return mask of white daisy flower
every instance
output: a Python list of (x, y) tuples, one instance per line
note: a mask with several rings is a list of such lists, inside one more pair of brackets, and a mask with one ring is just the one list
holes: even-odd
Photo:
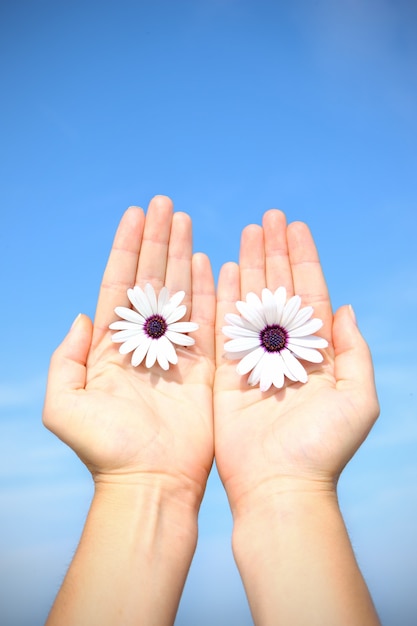
[(190, 346), (196, 343), (194, 339), (185, 334), (198, 329), (198, 324), (191, 322), (178, 322), (186, 314), (186, 305), (180, 305), (185, 295), (184, 291), (177, 292), (170, 297), (167, 287), (163, 286), (157, 298), (154, 288), (148, 283), (143, 290), (138, 286), (128, 289), (127, 294), (130, 302), (136, 310), (125, 307), (115, 307), (115, 313), (123, 319), (110, 324), (110, 329), (119, 331), (112, 335), (113, 342), (122, 344), (119, 349), (120, 354), (126, 354), (133, 352), (131, 359), (131, 365), (138, 366), (146, 357), (145, 364), (148, 369), (157, 361), (163, 370), (169, 370), (169, 363), (176, 364), (179, 360), (173, 344), (184, 346)]
[(298, 359), (318, 363), (323, 360), (323, 355), (315, 348), (325, 348), (328, 344), (327, 340), (313, 335), (322, 327), (323, 323), (320, 319), (312, 318), (313, 308), (309, 306), (300, 309), (301, 297), (296, 295), (286, 301), (286, 289), (280, 286), (274, 293), (265, 287), (262, 291), (262, 300), (254, 293), (247, 293), (246, 301), (237, 301), (236, 307), (241, 315), (228, 314), (224, 317), (230, 325), (223, 327), (223, 333), (232, 340), (225, 343), (226, 358), (241, 359), (237, 366), (237, 371), (241, 376), (251, 372), (247, 380), (250, 385), (260, 385), (261, 391), (266, 391), (273, 385), (277, 388), (283, 388), (285, 376), (292, 381), (307, 382), (308, 377), (305, 369)]

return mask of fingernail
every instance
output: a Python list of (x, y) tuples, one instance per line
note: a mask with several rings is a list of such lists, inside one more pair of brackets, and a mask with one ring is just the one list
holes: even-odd
[(352, 318), (355, 324), (356, 325), (357, 325), (357, 321), (355, 313), (353, 308), (351, 304), (349, 304), (349, 310)]
[(79, 320), (82, 314), (80, 313), (79, 313), (74, 320), (71, 326), (70, 330), (71, 330), (75, 327)]

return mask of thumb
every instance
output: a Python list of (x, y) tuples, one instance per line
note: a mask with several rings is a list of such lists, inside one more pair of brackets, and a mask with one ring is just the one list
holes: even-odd
[(373, 365), (370, 350), (357, 325), (355, 315), (350, 305), (345, 305), (335, 313), (333, 325), (333, 342), (335, 353), (335, 371), (337, 386), (341, 391), (347, 391), (356, 395), (355, 399), (360, 401), (362, 407), (366, 408), (374, 414), (374, 420), (378, 416), (379, 408), (375, 386)]
[(50, 413), (54, 413), (53, 404), (61, 395), (67, 392), (84, 389), (86, 381), (86, 363), (91, 343), (92, 333), (92, 323), (89, 317), (80, 313), (74, 321), (68, 334), (52, 355), (49, 368), (47, 387), (44, 411), (44, 422), (47, 427)]

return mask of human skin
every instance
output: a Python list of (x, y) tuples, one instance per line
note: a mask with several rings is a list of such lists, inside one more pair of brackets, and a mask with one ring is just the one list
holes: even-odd
[[(47, 626), (137, 624), (172, 625), (197, 540), (197, 515), (213, 459), (212, 389), (214, 372), (214, 338), (215, 290), (209, 259), (203, 254), (192, 255), (191, 219), (185, 213), (173, 213), (172, 201), (159, 195), (151, 201), (146, 216), (140, 208), (132, 207), (124, 214), (116, 234), (101, 286), (94, 323), (85, 315), (78, 316), (67, 336), (52, 356), (43, 416), (45, 425), (73, 449), (90, 470), (94, 480), (94, 495), (80, 543), (48, 619)], [(179, 364), (165, 372), (157, 365), (151, 369), (130, 366), (130, 355), (121, 355), (112, 340), (109, 324), (117, 319), (113, 309), (117, 306), (128, 306), (127, 289), (135, 284), (143, 287), (149, 281), (157, 291), (165, 284), (172, 293), (184, 289), (188, 315), (183, 319), (199, 323), (199, 329), (192, 334), (197, 343), (189, 348), (178, 348)]]
[[(218, 283), (217, 308), (217, 364), (214, 390), (215, 446), (216, 465), (227, 493), (233, 516), (233, 549), (256, 625), (327, 626), (377, 625), (379, 621), (367, 588), (357, 565), (338, 504), (337, 484), (341, 471), (368, 434), (379, 412), (370, 351), (359, 330), (351, 306), (343, 306), (333, 315), (327, 288), (312, 235), (305, 224), (298, 222), (287, 225), (285, 215), (276, 209), (264, 214), (262, 226), (250, 225), (242, 232), (239, 265), (230, 262), (222, 267)], [(308, 364), (309, 381), (305, 384), (287, 381), (283, 389), (262, 393), (258, 387), (252, 388), (236, 372), (236, 363), (224, 358), (224, 338), (221, 332), (225, 313), (236, 312), (234, 303), (251, 291), (260, 295), (263, 286), (273, 290), (282, 285), (290, 296), (296, 293), (302, 297), (302, 306), (314, 306), (314, 316), (323, 320), (324, 325), (319, 334), (329, 341), (322, 364)]]
[[(233, 548), (256, 625), (370, 626), (379, 623), (367, 589), (356, 562), (337, 502), (337, 481), (342, 470), (366, 436), (378, 414), (371, 357), (349, 307), (342, 307), (334, 317), (315, 246), (307, 226), (299, 222), (287, 226), (284, 213), (274, 210), (266, 212), (262, 226), (250, 225), (243, 231), (239, 264), (229, 263), (222, 268), (218, 282), (217, 307), (210, 262), (204, 254), (192, 254), (191, 220), (185, 213), (173, 213), (172, 201), (160, 195), (151, 200), (146, 216), (141, 208), (130, 207), (121, 220), (102, 281), (94, 324), (81, 314), (51, 359), (43, 418), (46, 426), (75, 450), (94, 478), (94, 494), (80, 543), (47, 621), (47, 626), (134, 625), (172, 625), (197, 541), (197, 515), (215, 452), (217, 466), (228, 496), (234, 520)], [(308, 365), (309, 381), (305, 385), (288, 381), (283, 390), (251, 388), (235, 372), (235, 363), (224, 360), (224, 314), (235, 311), (234, 303), (252, 290), (259, 294), (263, 286), (273, 289), (280, 285), (301, 296), (304, 305), (311, 304), (325, 324), (320, 334), (330, 341), (323, 364)], [(108, 325), (116, 319), (114, 307), (128, 305), (127, 288), (149, 282), (158, 290), (165, 284), (171, 292), (186, 291), (187, 319), (199, 324), (194, 347), (177, 349), (180, 362), (166, 372), (159, 368), (131, 367), (129, 355), (121, 355), (112, 341)]]

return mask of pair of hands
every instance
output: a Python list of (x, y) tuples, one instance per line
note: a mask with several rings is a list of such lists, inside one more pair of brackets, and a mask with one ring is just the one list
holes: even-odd
[[(151, 483), (155, 481), (168, 490), (189, 491), (199, 506), (214, 457), (234, 514), (246, 509), (253, 500), (284, 489), (334, 488), (341, 471), (366, 436), (378, 414), (371, 356), (349, 307), (342, 307), (334, 317), (314, 242), (305, 223), (286, 224), (284, 213), (274, 209), (265, 213), (262, 226), (248, 225), (242, 233), (239, 265), (227, 262), (221, 270), (216, 293), (209, 260), (203, 253), (192, 254), (191, 220), (185, 213), (174, 213), (170, 199), (159, 195), (151, 201), (146, 216), (140, 208), (128, 208), (119, 225), (102, 282), (94, 323), (81, 314), (52, 357), (44, 410), (44, 424), (73, 449), (88, 467), (97, 483)], [(288, 384), (282, 389), (262, 393), (258, 387), (252, 388), (236, 372), (236, 362), (224, 359), (224, 314), (235, 311), (235, 302), (251, 291), (259, 293), (264, 286), (275, 289), (282, 284), (289, 295), (300, 294), (304, 306), (311, 304), (324, 325), (320, 333), (329, 343), (323, 364), (309, 366), (309, 383)], [(180, 290), (186, 291), (187, 318), (200, 324), (193, 336), (197, 342), (190, 348), (177, 348), (180, 362), (165, 372), (156, 365), (150, 370), (130, 365), (130, 355), (120, 355), (110, 336), (109, 324), (116, 319), (115, 306), (129, 306), (126, 291), (135, 284), (142, 286), (150, 281), (157, 291), (165, 284), (171, 293)]]

